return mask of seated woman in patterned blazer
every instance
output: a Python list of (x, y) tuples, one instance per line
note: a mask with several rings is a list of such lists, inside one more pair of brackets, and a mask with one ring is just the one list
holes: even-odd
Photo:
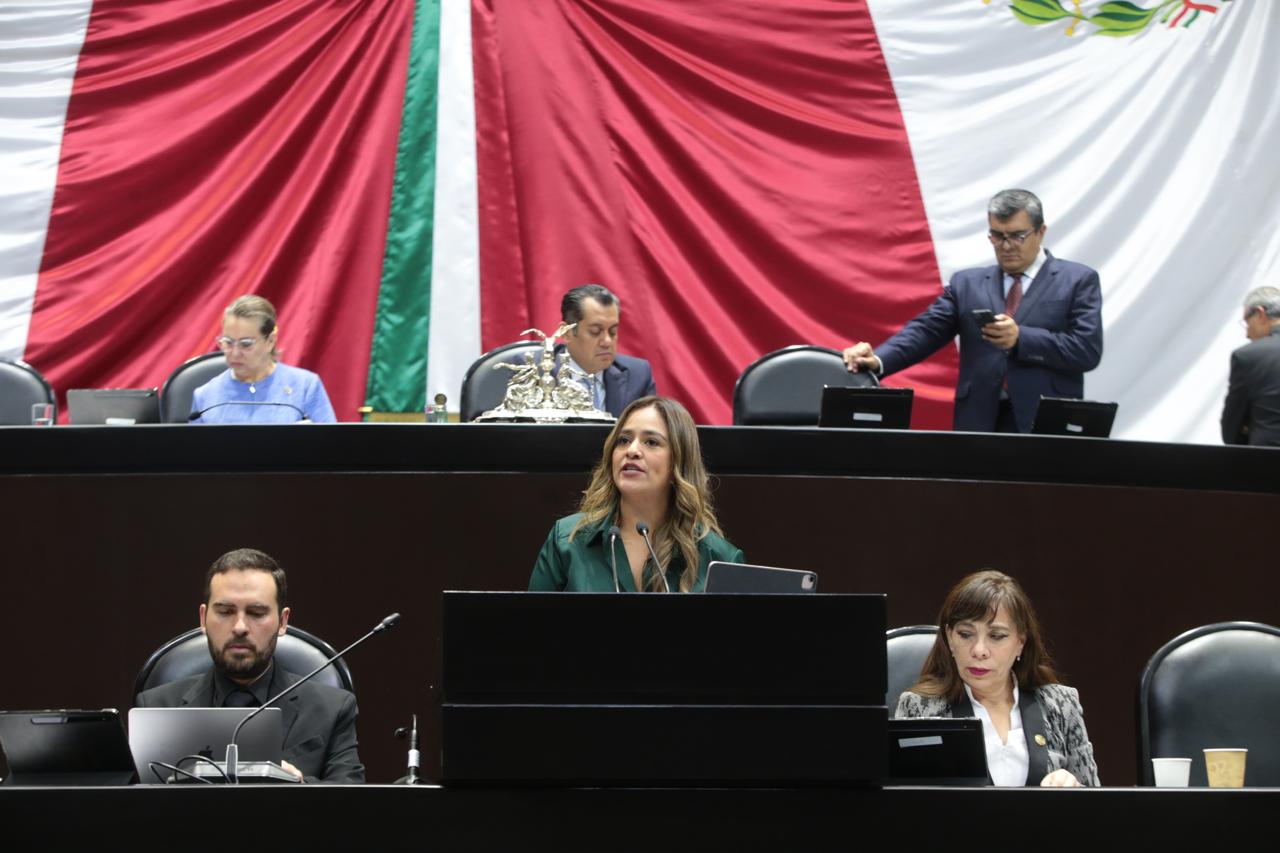
[(1077, 691), (1060, 683), (1046, 650), (1031, 602), (1013, 578), (992, 569), (965, 576), (947, 595), (938, 618), (939, 632), (922, 670), (919, 682), (900, 696), (895, 717), (977, 717), (982, 721), (990, 776), (996, 786), (1033, 785), (1067, 787), (1100, 785)]

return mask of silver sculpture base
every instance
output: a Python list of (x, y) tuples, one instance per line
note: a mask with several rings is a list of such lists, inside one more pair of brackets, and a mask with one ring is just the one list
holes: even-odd
[(611, 424), (617, 420), (614, 416), (599, 410), (572, 410), (547, 408), (514, 410), (498, 408), (483, 413), (475, 418), (473, 422), (542, 423), (588, 423)]

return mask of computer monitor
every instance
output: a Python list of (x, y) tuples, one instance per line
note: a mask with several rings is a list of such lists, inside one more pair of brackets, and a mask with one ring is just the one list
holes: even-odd
[(913, 401), (913, 389), (906, 388), (824, 386), (819, 421), (819, 427), (909, 430)]
[(990, 784), (982, 725), (977, 718), (906, 718), (889, 720), (889, 785), (931, 785), (984, 786)]
[(1042, 396), (1036, 411), (1031, 430), (1031, 434), (1105, 438), (1109, 437), (1118, 407), (1118, 402), (1100, 402), (1068, 398), (1058, 398)]
[(127, 425), (160, 422), (158, 391), (154, 388), (146, 389), (70, 389), (67, 394), (69, 418), (71, 425)]
[(135, 768), (119, 713), (113, 709), (91, 710), (65, 710), (0, 711), (0, 745), (8, 761), (9, 775), (5, 784), (35, 786), (56, 785), (125, 785), (135, 781)]

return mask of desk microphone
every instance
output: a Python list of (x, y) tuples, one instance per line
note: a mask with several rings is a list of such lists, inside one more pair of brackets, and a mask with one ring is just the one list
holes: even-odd
[(615, 592), (620, 592), (616, 558), (615, 543), (621, 532), (617, 525), (614, 525), (609, 528), (608, 533), (610, 540), (610, 548), (611, 566)]
[(236, 725), (226, 749), (226, 762), (225, 773), (229, 784), (238, 784), (238, 746), (236, 742), (239, 732), (243, 726), (265, 709), (308, 681), (314, 676), (353, 649), (374, 635), (383, 632), (397, 624), (401, 617), (399, 613), (393, 613), (385, 618), (369, 632), (328, 659), (305, 676), (250, 712)]
[(417, 723), (417, 715), (413, 713), (411, 726), (397, 729), (395, 733), (396, 737), (402, 739), (406, 737), (409, 739), (409, 747), (407, 759), (407, 775), (397, 780), (395, 784), (419, 784), (420, 760), (419, 741)]
[(224, 401), (204, 408), (189, 415), (188, 423), (203, 417), (206, 413), (223, 406), (270, 407), (284, 407), (292, 409), (300, 415), (298, 422), (312, 423), (304, 410), (290, 403), (270, 401)]
[(649, 536), (649, 525), (643, 521), (636, 522), (636, 530), (643, 538), (647, 546), (654, 563), (659, 576), (662, 580), (664, 591), (670, 593), (671, 591), (662, 566), (656, 555)]

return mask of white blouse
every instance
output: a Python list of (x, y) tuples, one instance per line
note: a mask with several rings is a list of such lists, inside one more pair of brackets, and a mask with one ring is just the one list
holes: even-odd
[(1010, 712), (1010, 725), (1006, 742), (1001, 742), (987, 710), (974, 697), (968, 685), (963, 685), (976, 716), (982, 723), (990, 776), (995, 786), (1018, 787), (1026, 785), (1029, 769), (1029, 756), (1023, 729), (1019, 705), (1019, 691), (1016, 682), (1013, 687), (1013, 705)]

